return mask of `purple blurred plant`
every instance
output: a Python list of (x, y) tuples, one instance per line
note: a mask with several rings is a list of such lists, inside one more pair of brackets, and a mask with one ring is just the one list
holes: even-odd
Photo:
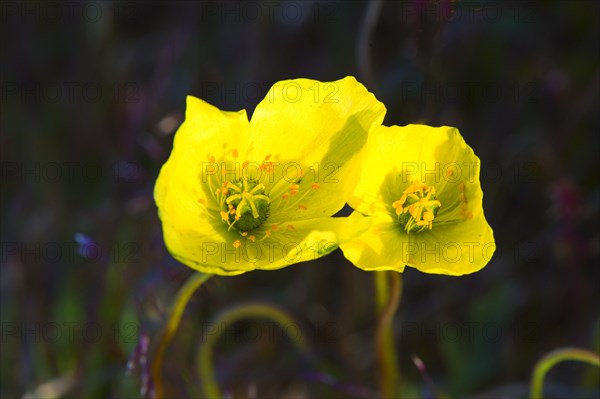
[(127, 363), (126, 372), (127, 375), (131, 375), (136, 369), (139, 373), (141, 382), (140, 393), (145, 398), (154, 398), (154, 385), (152, 380), (148, 358), (148, 353), (150, 345), (150, 338), (148, 332), (144, 327), (141, 330), (139, 339), (131, 354)]

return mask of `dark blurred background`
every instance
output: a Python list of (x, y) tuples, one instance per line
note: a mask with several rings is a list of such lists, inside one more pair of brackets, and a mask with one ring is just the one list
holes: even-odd
[[(579, 346), (598, 352), (600, 343), (599, 280), (600, 129), (599, 116), (600, 4), (594, 1), (499, 2), (410, 0), (377, 2), (275, 0), (262, 2), (2, 1), (0, 10), (1, 74), (0, 397), (143, 397), (145, 346), (151, 353), (173, 298), (192, 270), (172, 259), (165, 249), (152, 194), (158, 171), (170, 153), (174, 132), (183, 119), (186, 94), (196, 95), (225, 110), (253, 109), (274, 82), (299, 76), (326, 81), (354, 75), (387, 106), (386, 124), (421, 123), (456, 126), (481, 159), (485, 212), (496, 238), (498, 252), (483, 271), (464, 277), (429, 276), (407, 268), (401, 307), (394, 321), (406, 396), (430, 399), (432, 386), (410, 360), (414, 354), (424, 361), (432, 385), (454, 398), (524, 398), (532, 368), (541, 355), (561, 346)], [(223, 388), (239, 397), (372, 397), (378, 390), (373, 344), (375, 324), (373, 276), (350, 265), (338, 251), (322, 259), (274, 271), (210, 279), (194, 296), (165, 358), (164, 371), (170, 397), (200, 397), (195, 355), (212, 317), (227, 306), (260, 299), (279, 305), (294, 315), (317, 355), (319, 365), (306, 361), (282, 335), (257, 336), (261, 323), (241, 323), (218, 344), (215, 366)], [(550, 372), (547, 391), (552, 398), (599, 397), (599, 372), (579, 363), (563, 363)]]

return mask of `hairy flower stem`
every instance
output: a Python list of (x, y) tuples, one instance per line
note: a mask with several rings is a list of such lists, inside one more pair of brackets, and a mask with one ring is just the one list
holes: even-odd
[[(269, 319), (279, 325), (288, 336), (291, 342), (304, 354), (313, 360), (312, 354), (302, 334), (291, 334), (288, 327), (297, 324), (292, 317), (288, 315), (285, 311), (268, 303), (258, 302), (254, 303), (238, 305), (224, 311), (212, 321), (212, 325), (216, 325), (220, 327), (216, 333), (205, 336), (204, 341), (200, 348), (198, 359), (198, 367), (205, 397), (210, 398), (222, 398), (223, 395), (215, 379), (214, 369), (212, 360), (214, 348), (221, 334), (234, 323), (242, 319), (255, 318), (260, 318)], [(299, 331), (294, 328), (293, 331)]]
[(175, 299), (166, 325), (160, 337), (158, 345), (153, 359), (151, 368), (154, 387), (154, 399), (161, 399), (165, 397), (164, 388), (161, 372), (163, 358), (165, 350), (171, 341), (177, 330), (184, 310), (192, 295), (198, 288), (213, 275), (194, 272), (186, 281), (184, 285), (179, 290)]
[(402, 290), (402, 277), (400, 273), (389, 271), (379, 271), (375, 272), (375, 286), (377, 294), (377, 301), (376, 305), (379, 316), (375, 338), (375, 343), (377, 359), (379, 367), (379, 378), (381, 394), (382, 398), (392, 398), (397, 397), (399, 386), (399, 379), (400, 375), (398, 367), (397, 356), (397, 352), (393, 330), (393, 318), (399, 306)]
[(530, 388), (530, 398), (535, 399), (543, 399), (543, 386), (546, 373), (554, 366), (558, 363), (564, 361), (579, 361), (600, 367), (600, 357), (596, 354), (590, 351), (582, 349), (570, 347), (553, 350), (545, 355), (536, 363), (532, 377)]

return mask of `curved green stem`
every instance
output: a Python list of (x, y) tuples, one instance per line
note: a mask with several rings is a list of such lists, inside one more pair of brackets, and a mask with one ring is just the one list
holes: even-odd
[(168, 345), (171, 341), (178, 328), (184, 310), (193, 293), (206, 281), (213, 275), (207, 274), (195, 272), (188, 278), (183, 286), (179, 290), (175, 299), (166, 325), (161, 335), (151, 366), (151, 370), (154, 386), (154, 398), (161, 399), (165, 397), (164, 392), (164, 387), (161, 372), (164, 353)]
[(399, 386), (399, 371), (397, 357), (397, 351), (394, 337), (393, 326), (393, 318), (399, 306), (402, 290), (402, 283), (401, 274), (396, 272), (382, 271), (380, 272), (375, 272), (375, 283), (377, 294), (377, 310), (379, 313), (379, 318), (375, 338), (376, 353), (379, 366), (381, 395), (385, 398), (396, 397)]
[(558, 363), (564, 361), (579, 361), (600, 367), (600, 357), (596, 354), (587, 350), (576, 348), (568, 347), (554, 350), (548, 353), (537, 362), (532, 377), (530, 389), (530, 399), (541, 399), (543, 396), (543, 386), (546, 373), (554, 366)]
[(239, 305), (224, 311), (212, 321), (212, 325), (218, 326), (216, 333), (207, 335), (199, 353), (199, 372), (203, 387), (205, 397), (213, 399), (218, 398), (222, 398), (222, 394), (215, 379), (212, 361), (214, 348), (221, 334), (235, 322), (247, 318), (264, 318), (272, 320), (279, 325), (288, 336), (292, 342), (301, 352), (310, 354), (309, 348), (302, 334), (295, 335), (290, 333), (286, 327), (298, 324), (283, 310), (270, 304), (257, 302), (248, 304)]

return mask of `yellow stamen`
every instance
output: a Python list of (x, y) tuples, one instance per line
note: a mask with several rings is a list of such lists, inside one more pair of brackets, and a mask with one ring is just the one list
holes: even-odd
[(274, 167), (273, 163), (269, 162), (267, 163), (263, 163), (261, 166), (261, 168), (265, 170), (268, 173), (273, 173), (274, 169)]
[(400, 223), (406, 232), (420, 232), (426, 229), (432, 229), (434, 220), (438, 210), (441, 206), (435, 195), (435, 188), (432, 186), (428, 186), (420, 182), (413, 182), (404, 190), (400, 199), (392, 203), (392, 208), (394, 209)]
[(239, 248), (241, 245), (241, 241), (239, 240), (235, 240), (237, 241), (234, 241), (233, 245), (235, 248)]
[(269, 197), (264, 193), (265, 185), (251, 178), (244, 177), (233, 182), (229, 181), (224, 181), (218, 192), (223, 194), (219, 199), (222, 208), (226, 208), (220, 211), (227, 213), (229, 218), (225, 220), (228, 224), (230, 229), (234, 228), (242, 233), (246, 232), (245, 236), (251, 231), (261, 225), (268, 216), (268, 209), (270, 201)]

